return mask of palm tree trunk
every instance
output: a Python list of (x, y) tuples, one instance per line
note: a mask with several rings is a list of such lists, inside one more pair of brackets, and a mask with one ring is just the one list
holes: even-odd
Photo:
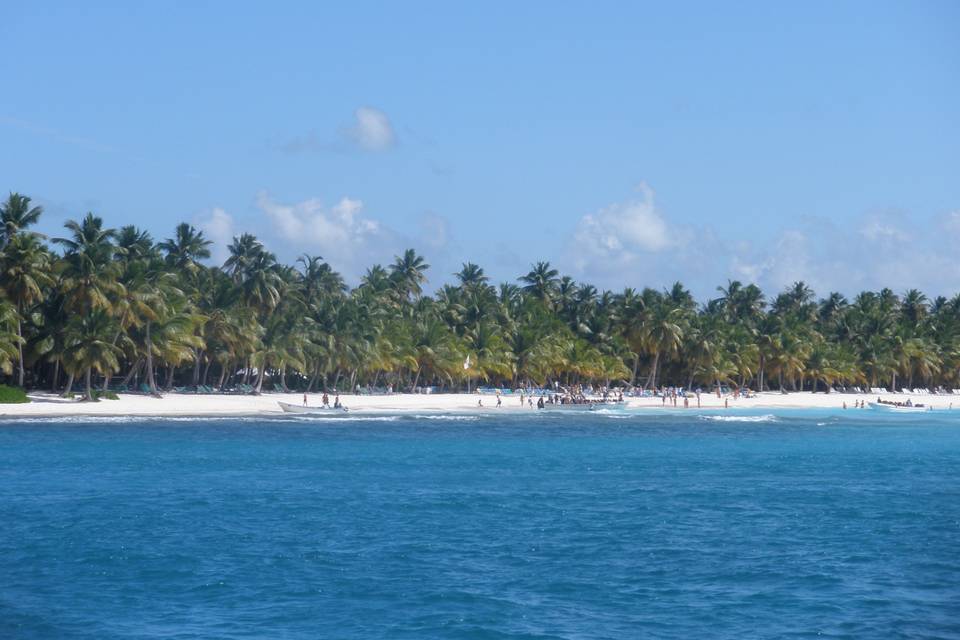
[(195, 386), (199, 384), (200, 377), (200, 373), (201, 361), (205, 352), (201, 349), (195, 349), (194, 354), (195, 358), (191, 385)]
[(660, 355), (659, 350), (654, 352), (654, 360), (651, 369), (645, 388), (649, 388), (656, 389), (656, 384), (657, 372), (659, 365), (659, 361)]
[(264, 380), (266, 367), (266, 363), (264, 361), (264, 366), (261, 367), (259, 373), (255, 390), (257, 394), (261, 394), (263, 382)]
[(175, 367), (171, 364), (168, 368), (167, 380), (164, 386), (164, 389), (169, 392), (172, 388), (174, 380), (175, 371)]
[(286, 383), (285, 379), (286, 375), (286, 364), (281, 360), (280, 367), (280, 387), (282, 390), (287, 391)]
[(420, 376), (422, 368), (418, 367), (417, 371), (412, 383), (411, 388), (411, 394), (416, 389)]
[(59, 375), (60, 373), (60, 360), (58, 357), (55, 361), (54, 365), (53, 382), (52, 380), (51, 393), (57, 393)]
[(209, 370), (212, 364), (212, 359), (208, 358), (203, 370), (202, 377), (195, 382), (193, 386), (200, 384), (206, 385), (206, 383), (208, 376)]
[(20, 315), (20, 306), (18, 302), (17, 309), (17, 325), (18, 347), (18, 361), (19, 365), (18, 372), (18, 386), (22, 389), (24, 385), (25, 375), (22, 338), (22, 325)]
[(93, 401), (92, 386), (92, 367), (87, 366), (85, 373), (85, 397), (87, 401)]
[(139, 370), (143, 363), (143, 358), (138, 358), (133, 364), (124, 379), (121, 386), (128, 386)]
[(159, 394), (156, 384), (154, 374), (152, 350), (151, 331), (151, 322), (147, 321), (145, 325), (146, 364), (146, 380), (150, 391), (154, 396)]
[(71, 393), (74, 380), (75, 376), (73, 372), (68, 373), (68, 379), (67, 384), (62, 396), (66, 397)]

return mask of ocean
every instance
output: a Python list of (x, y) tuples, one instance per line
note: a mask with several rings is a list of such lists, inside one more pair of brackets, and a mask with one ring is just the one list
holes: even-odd
[(960, 413), (884, 415), (868, 411), (769, 411), (746, 414), (690, 412), (628, 412), (394, 416), (316, 420), (308, 417), (196, 419), (41, 419), (0, 422), (0, 638), (113, 639), (300, 638), (960, 638)]

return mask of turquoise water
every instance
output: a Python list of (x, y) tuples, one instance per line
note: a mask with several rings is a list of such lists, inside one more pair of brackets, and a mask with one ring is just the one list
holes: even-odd
[(449, 419), (427, 416), (329, 422), (295, 418), (0, 422), (0, 638), (716, 638), (960, 638), (960, 416), (937, 414), (882, 416), (866, 411), (753, 414), (531, 415)]

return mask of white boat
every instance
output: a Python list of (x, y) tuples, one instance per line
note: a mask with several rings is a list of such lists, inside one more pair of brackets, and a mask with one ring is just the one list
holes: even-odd
[(888, 403), (884, 403), (868, 402), (868, 407), (874, 410), (889, 412), (904, 413), (909, 413), (924, 412), (929, 410), (929, 408), (923, 405), (914, 405), (910, 406), (904, 405), (899, 405)]
[(345, 407), (336, 408), (322, 407), (313, 407), (300, 405), (278, 401), (278, 403), (284, 412), (292, 413), (318, 415), (324, 415), (331, 417), (340, 416), (349, 410)]

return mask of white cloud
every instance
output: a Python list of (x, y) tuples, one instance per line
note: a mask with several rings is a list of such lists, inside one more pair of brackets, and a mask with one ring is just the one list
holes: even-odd
[(265, 192), (260, 192), (256, 199), (257, 207), (267, 215), (273, 231), (287, 245), (297, 250), (320, 255), (348, 276), (355, 276), (385, 255), (391, 255), (396, 243), (394, 234), (383, 227), (379, 222), (364, 215), (362, 201), (345, 197), (332, 207), (326, 208), (319, 199), (314, 198), (293, 204), (286, 204), (275, 201)]
[(211, 257), (216, 264), (220, 264), (226, 259), (228, 254), (227, 248), (235, 234), (233, 217), (221, 208), (214, 208), (205, 216), (201, 216), (197, 221), (197, 225), (203, 232), (208, 240), (212, 241), (211, 252)]
[(669, 247), (672, 243), (668, 226), (656, 208), (653, 191), (645, 182), (638, 187), (643, 199), (612, 204), (593, 214), (586, 215), (580, 220), (575, 235), (575, 240), (581, 250), (588, 252), (581, 260), (587, 260), (593, 257), (612, 258), (619, 261), (632, 258), (636, 252), (657, 252)]
[(561, 268), (568, 267), (577, 279), (614, 289), (625, 286), (662, 288), (679, 279), (704, 301), (714, 295), (715, 287), (730, 278), (760, 285), (770, 297), (800, 279), (822, 295), (834, 290), (849, 295), (885, 287), (900, 291), (917, 287), (932, 295), (952, 295), (960, 290), (960, 261), (955, 260), (955, 244), (960, 238), (960, 209), (921, 222), (898, 210), (871, 211), (850, 222), (838, 223), (825, 217), (807, 216), (792, 219), (772, 236), (741, 240), (708, 225), (693, 226), (668, 219), (656, 205), (653, 190), (643, 183), (639, 199), (616, 203), (581, 218), (570, 237)]
[(421, 216), (419, 222), (420, 232), (420, 238), (425, 245), (434, 250), (438, 250), (444, 248), (447, 244), (450, 237), (450, 227), (449, 222), (446, 217), (432, 211), (428, 211)]
[(944, 229), (950, 233), (955, 235), (960, 236), (960, 210), (954, 210), (945, 215), (942, 222)]
[(388, 117), (383, 111), (372, 107), (365, 106), (357, 109), (354, 114), (354, 123), (345, 130), (346, 136), (363, 149), (371, 151), (380, 151), (388, 149), (396, 144), (396, 135)]
[(863, 290), (877, 290), (887, 287), (899, 292), (916, 287), (931, 295), (951, 295), (960, 290), (960, 264), (953, 257), (954, 251), (947, 233), (955, 221), (960, 232), (960, 216), (955, 220), (948, 215), (941, 225), (917, 223), (904, 214), (887, 212), (882, 214), (871, 213), (850, 224), (838, 225), (822, 219), (809, 219), (807, 225), (781, 232), (777, 238), (761, 249), (739, 248), (730, 257), (730, 276), (759, 284), (772, 295), (795, 281), (803, 280), (822, 296), (833, 290), (853, 295)]
[(293, 154), (308, 152), (324, 152), (343, 153), (354, 147), (367, 151), (375, 152), (388, 150), (397, 144), (397, 136), (388, 116), (380, 110), (366, 105), (355, 109), (352, 123), (341, 126), (336, 136), (332, 133), (327, 135), (318, 134), (317, 130), (312, 130), (303, 135), (288, 140), (277, 145), (278, 150)]

